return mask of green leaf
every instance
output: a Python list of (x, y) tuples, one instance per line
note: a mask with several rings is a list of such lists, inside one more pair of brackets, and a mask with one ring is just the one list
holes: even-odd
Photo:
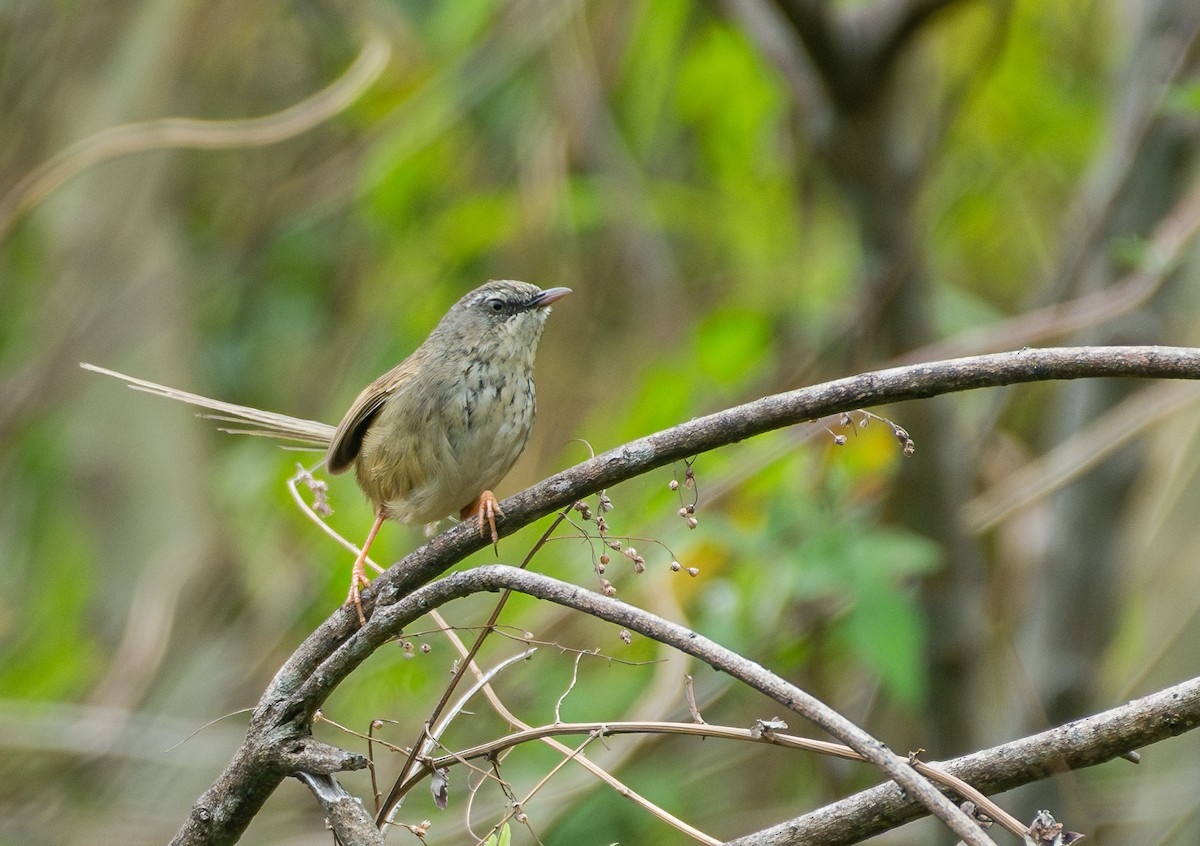
[(511, 840), (511, 832), (508, 823), (503, 824), (498, 832), (491, 835), (484, 841), (484, 846), (510, 846)]

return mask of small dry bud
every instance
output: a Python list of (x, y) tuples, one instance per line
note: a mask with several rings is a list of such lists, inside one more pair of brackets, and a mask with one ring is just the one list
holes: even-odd
[(614, 586), (606, 579), (601, 579), (601, 586), (602, 592), (605, 596), (610, 597), (615, 596), (616, 590)]
[(911, 456), (915, 451), (915, 444), (910, 435), (902, 428), (898, 426), (894, 426), (894, 434), (902, 446), (902, 451), (905, 456)]
[(693, 517), (689, 517), (686, 522), (689, 529), (693, 529), (697, 528), (698, 524), (697, 518)]
[(688, 515), (691, 515), (695, 513), (695, 504), (693, 503), (685, 506), (685, 510)]
[(685, 518), (689, 515), (686, 507), (680, 507), (678, 511), (678, 516), (681, 518)]
[(610, 556), (606, 553), (602, 553), (599, 559), (599, 565), (603, 566), (607, 565), (610, 561)]
[(668, 488), (673, 492), (679, 490), (679, 483), (677, 479), (672, 479), (669, 483)]
[(847, 442), (846, 436), (840, 434), (836, 434), (833, 439), (834, 444), (838, 446), (844, 446)]
[(852, 419), (849, 413), (843, 412), (840, 417), (839, 425), (843, 427), (849, 427), (852, 423)]
[(623, 628), (619, 633), (620, 639), (627, 645), (631, 644), (631, 635), (629, 631)]
[(638, 551), (633, 547), (631, 546), (624, 549), (623, 552), (626, 556), (633, 560), (637, 560), (638, 556)]
[(621, 549), (621, 543), (616, 540), (609, 540), (605, 542), (612, 549), (620, 551)]
[(699, 573), (699, 569), (695, 567), (689, 567), (684, 570), (689, 576), (696, 577)]
[(432, 652), (432, 647), (427, 643), (423, 643), (420, 648), (420, 651), (424, 654), (428, 654)]
[(595, 518), (595, 523), (599, 532), (603, 533), (608, 531), (609, 527), (604, 517), (603, 516), (599, 516)]
[(678, 572), (682, 569), (682, 565), (676, 560), (672, 560), (670, 563), (670, 568), (672, 572)]
[(614, 506), (611, 499), (606, 493), (602, 492), (599, 497), (599, 508), (602, 513), (604, 513), (612, 510)]
[(645, 571), (645, 564), (644, 559), (639, 556), (639, 557), (634, 560), (634, 569), (635, 573), (640, 574)]

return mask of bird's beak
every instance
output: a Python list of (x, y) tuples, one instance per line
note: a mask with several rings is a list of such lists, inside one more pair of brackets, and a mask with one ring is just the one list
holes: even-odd
[(571, 293), (572, 289), (565, 287), (555, 287), (542, 291), (533, 297), (528, 306), (530, 309), (547, 307), (553, 303)]

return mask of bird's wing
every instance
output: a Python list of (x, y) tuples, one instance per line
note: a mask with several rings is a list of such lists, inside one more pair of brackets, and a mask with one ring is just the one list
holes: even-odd
[(365, 436), (386, 399), (402, 385), (412, 369), (409, 358), (372, 382), (360, 393), (335, 430), (327, 453), (325, 465), (331, 475), (343, 472), (351, 467), (359, 453)]

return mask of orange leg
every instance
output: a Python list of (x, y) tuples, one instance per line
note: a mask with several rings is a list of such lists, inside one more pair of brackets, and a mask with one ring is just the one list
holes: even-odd
[(354, 603), (360, 624), (364, 626), (366, 622), (361, 603), (360, 587), (370, 587), (370, 581), (365, 572), (365, 562), (372, 544), (385, 519), (383, 514), (379, 512), (353, 566), (350, 589), (346, 604)]
[(460, 519), (464, 521), (473, 515), (477, 516), (481, 536), (486, 536), (485, 530), (490, 528), (490, 537), (494, 546), (498, 541), (498, 533), (496, 527), (496, 516), (504, 517), (504, 515), (494, 494), (489, 490), (484, 490), (475, 501), (461, 510)]

